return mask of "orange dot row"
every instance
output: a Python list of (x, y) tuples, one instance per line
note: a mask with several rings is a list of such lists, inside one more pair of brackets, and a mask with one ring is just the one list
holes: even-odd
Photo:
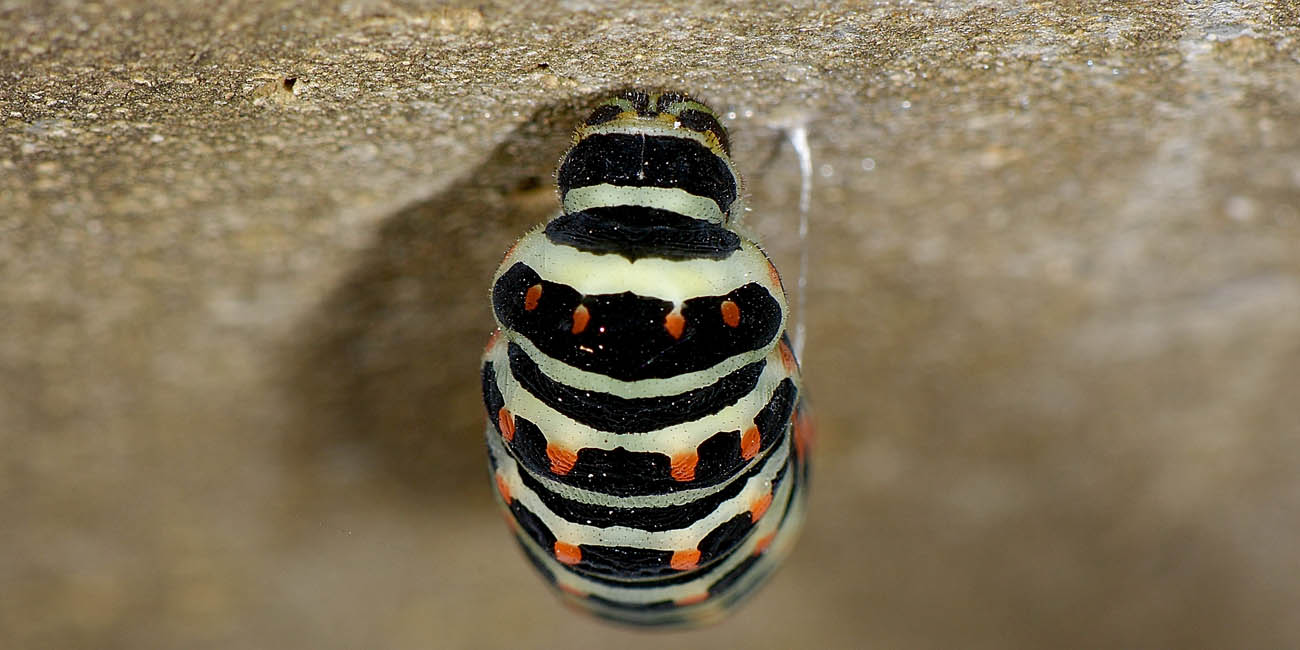
[[(702, 554), (697, 548), (675, 551), (670, 560), (670, 566), (677, 570), (687, 570), (696, 568)], [(575, 564), (581, 560), (581, 549), (576, 545), (557, 540), (554, 549), (557, 560), (567, 564)], [(757, 523), (770, 508), (773, 498), (773, 492), (769, 491), (750, 503), (749, 511), (752, 523)], [(498, 492), (507, 506), (514, 500), (506, 478), (502, 473), (498, 472), (493, 476)], [(760, 541), (760, 550), (767, 545)]]
[[(576, 464), (577, 452), (553, 443), (548, 443), (546, 450), (552, 473), (562, 476), (568, 474)], [(670, 462), (672, 479), (681, 482), (688, 482), (694, 480), (699, 458), (696, 450), (672, 456)], [(747, 461), (755, 457), (761, 448), (761, 437), (757, 427), (750, 427), (742, 435), (740, 443), (740, 452), (743, 459)], [(507, 408), (501, 407), (497, 415), (497, 424), (503, 438), (508, 443), (512, 442), (516, 431), (514, 416)], [(801, 418), (795, 424), (796, 442), (802, 451), (802, 444), (807, 441), (801, 435), (807, 427)]]
[[(678, 306), (664, 318), (664, 329), (675, 339), (680, 339), (685, 328), (685, 319), (682, 315)], [(720, 305), (720, 310), (723, 321), (727, 326), (734, 328), (739, 327), (741, 315), (739, 306), (732, 300), (724, 300)], [(576, 335), (584, 332), (591, 318), (588, 308), (580, 303), (573, 311), (571, 333)], [(539, 283), (529, 287), (525, 293), (524, 302), (524, 310), (533, 311), (539, 306), (544, 287)]]
[[(678, 571), (690, 571), (698, 568), (702, 553), (697, 549), (687, 549), (673, 552), (669, 563), (671, 568)], [(560, 563), (571, 566), (578, 564), (582, 559), (582, 552), (579, 545), (557, 540), (553, 545), (552, 551), (555, 558)], [(773, 531), (756, 540), (752, 555), (756, 557), (761, 555), (769, 549), (777, 533)], [(673, 603), (678, 606), (687, 606), (700, 603), (708, 599), (710, 593), (706, 591), (677, 599)], [(557, 582), (558, 588), (569, 595), (580, 598), (585, 598), (590, 595), (577, 588), (562, 582)], [(753, 515), (754, 522), (767, 510), (771, 502), (771, 493), (753, 504), (759, 514)], [(508, 503), (511, 499), (503, 476), (497, 474), (498, 487)], [(517, 527), (512, 519), (506, 517), (512, 529), (517, 531)]]
[[(700, 549), (686, 549), (673, 552), (668, 565), (673, 569), (679, 571), (687, 571), (697, 569), (702, 555)], [(565, 565), (576, 565), (582, 561), (582, 552), (579, 545), (557, 540), (553, 545), (553, 553), (556, 560)], [(770, 507), (773, 493), (769, 492), (751, 504), (751, 521), (756, 523)], [(760, 539), (756, 544), (755, 554), (763, 552), (771, 542), (772, 534)], [(497, 474), (498, 489), (509, 504), (509, 491), (502, 476)]]
[[(706, 591), (674, 600), (674, 604), (680, 607), (698, 604), (708, 599), (710, 593)], [(776, 535), (775, 531), (758, 539), (752, 552), (752, 556), (759, 556), (766, 552), (771, 545)], [(563, 592), (579, 598), (586, 598), (589, 594), (570, 585), (561, 582), (556, 584)], [(679, 555), (685, 558), (691, 556), (688, 554), (695, 554), (694, 562), (698, 563), (699, 550), (693, 551), (681, 551), (675, 552), (673, 557), (675, 562)], [(696, 568), (693, 564), (690, 569)], [(560, 555), (557, 550), (556, 556)], [(566, 558), (568, 552), (566, 547)]]

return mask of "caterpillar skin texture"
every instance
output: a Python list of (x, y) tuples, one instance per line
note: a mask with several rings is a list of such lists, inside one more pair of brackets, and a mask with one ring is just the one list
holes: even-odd
[(562, 210), (511, 247), (493, 279), (491, 299), (498, 328), (486, 347), (481, 374), (488, 422), (486, 434), (491, 470), (508, 521), (527, 558), (570, 604), (608, 619), (639, 625), (696, 624), (719, 618), (765, 580), (791, 546), (803, 516), (808, 430), (803, 415), (800, 372), (785, 331), (789, 307), (778, 273), (760, 247), (738, 229), (740, 182), (730, 158), (727, 135), (713, 110), (682, 94), (627, 91), (600, 104), (578, 130), (557, 174)]

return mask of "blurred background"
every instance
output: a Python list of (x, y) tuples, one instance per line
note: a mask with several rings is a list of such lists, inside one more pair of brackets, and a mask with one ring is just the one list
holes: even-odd
[[(0, 2), (0, 645), (10, 648), (652, 648), (676, 646), (774, 648), (1279, 648), (1300, 646), (1300, 399), (1300, 7), (1288, 1), (689, 3), (358, 0), (328, 2)], [(795, 287), (800, 249), (808, 247), (805, 375), (820, 427), (809, 522), (792, 558), (764, 590), (722, 625), (684, 633), (628, 632), (564, 610), (520, 557), (489, 497), (476, 360), (490, 328), (487, 283), (505, 248), (556, 207), (552, 175), (574, 124), (603, 92), (632, 83), (687, 89), (725, 113), (753, 209), (747, 217)], [(797, 237), (800, 174), (789, 135), (807, 130), (814, 172), (808, 240)]]

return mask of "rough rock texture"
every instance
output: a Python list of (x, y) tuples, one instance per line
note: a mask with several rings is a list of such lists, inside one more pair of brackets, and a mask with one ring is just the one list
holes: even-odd
[[(602, 648), (716, 647), (1043, 648), (1081, 647), (1272, 648), (1300, 646), (1300, 295), (1300, 11), (1295, 1), (865, 2), (830, 8), (820, 3), (548, 3), (351, 0), (310, 7), (287, 2), (0, 2), (0, 637), (5, 647)], [(676, 635), (628, 633), (564, 611), (525, 566), (492, 506), (485, 472), (475, 362), (490, 325), (485, 286), (502, 250), (555, 206), (550, 177), (573, 123), (596, 95), (632, 83), (688, 88), (734, 115), (728, 120), (752, 198), (750, 218), (796, 285), (799, 167), (787, 136), (806, 126), (814, 161), (805, 367), (821, 425), (811, 518), (796, 554), (768, 588), (724, 625)]]

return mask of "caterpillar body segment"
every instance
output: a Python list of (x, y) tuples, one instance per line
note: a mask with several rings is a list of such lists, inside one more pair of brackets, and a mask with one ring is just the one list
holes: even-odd
[(628, 91), (599, 104), (578, 131), (556, 174), (563, 209), (546, 223), (530, 231), (508, 252), (492, 281), (491, 300), (498, 327), (485, 350), (481, 374), (487, 419), (486, 436), (495, 489), (525, 556), (568, 602), (602, 617), (638, 625), (694, 624), (718, 618), (762, 583), (789, 549), (802, 520), (807, 479), (807, 429), (803, 415), (800, 371), (785, 333), (789, 309), (779, 275), (762, 249), (737, 228), (741, 185), (730, 156), (727, 134), (710, 108), (683, 94)]

